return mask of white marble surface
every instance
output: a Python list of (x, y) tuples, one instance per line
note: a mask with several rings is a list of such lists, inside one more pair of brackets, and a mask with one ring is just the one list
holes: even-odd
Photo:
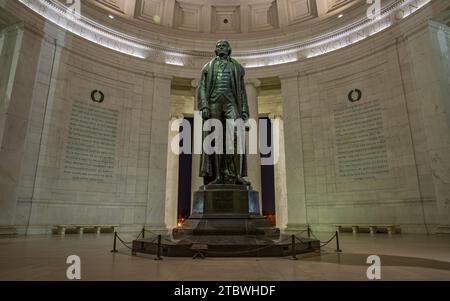
[[(156, 280), (185, 281), (189, 280), (206, 281), (225, 281), (229, 280), (254, 281), (302, 281), (307, 280), (326, 281), (330, 280), (339, 281), (368, 281), (366, 273), (369, 266), (366, 262), (368, 255), (379, 255), (381, 260), (381, 281), (404, 280), (435, 280), (446, 281), (450, 280), (450, 242), (448, 235), (436, 236), (414, 235), (396, 235), (389, 237), (384, 234), (378, 234), (372, 237), (367, 234), (356, 235), (341, 235), (341, 253), (334, 253), (335, 245), (330, 245), (323, 249), (322, 254), (299, 255), (296, 262), (289, 257), (273, 258), (207, 258), (203, 260), (193, 260), (189, 258), (174, 258), (166, 257), (161, 261), (155, 261), (152, 255), (130, 256), (130, 250), (120, 244), (118, 253), (110, 253), (113, 238), (111, 234), (86, 234), (81, 237), (77, 234), (67, 235), (63, 238), (56, 236), (37, 236), (0, 239), (0, 280), (29, 280), (33, 281), (66, 280), (66, 257), (73, 254), (80, 256), (81, 262), (81, 280), (131, 280), (152, 281)], [(320, 239), (324, 240), (330, 237), (331, 233), (318, 233)], [(131, 240), (132, 236), (121, 236), (127, 241)]]
[[(280, 197), (278, 205), (287, 214), (280, 224), (298, 228), (307, 223), (318, 229), (331, 230), (334, 223), (399, 223), (404, 232), (434, 232), (440, 226), (449, 226), (450, 172), (450, 133), (448, 106), (449, 89), (448, 56), (441, 50), (448, 35), (448, 26), (444, 31), (444, 41), (438, 27), (427, 20), (444, 9), (442, 3), (434, 1), (431, 5), (385, 31), (349, 47), (315, 58), (295, 63), (248, 70), (247, 78), (280, 77), (282, 106), (272, 105), (270, 111), (259, 112), (282, 114), (284, 126), (285, 178), (281, 169), (276, 172), (281, 185), (275, 187)], [(46, 233), (55, 223), (120, 223), (123, 229), (138, 229), (144, 224), (155, 230), (166, 230), (166, 198), (168, 123), (170, 113), (177, 109), (171, 108), (171, 79), (175, 76), (191, 80), (198, 77), (198, 68), (163, 65), (118, 54), (61, 31), (32, 17), (29, 11), (16, 11), (27, 22), (9, 103), (0, 110), (0, 224), (18, 225), (19, 232)], [(347, 92), (356, 88), (363, 90), (363, 101), (371, 100), (380, 102), (388, 153), (390, 171), (387, 175), (370, 180), (359, 181), (336, 178), (336, 170), (332, 111), (335, 106), (347, 102)], [(90, 103), (90, 91), (100, 88), (107, 96), (102, 106), (119, 111), (120, 130), (117, 145), (113, 183), (96, 183), (70, 180), (63, 171), (71, 106), (75, 100)]]

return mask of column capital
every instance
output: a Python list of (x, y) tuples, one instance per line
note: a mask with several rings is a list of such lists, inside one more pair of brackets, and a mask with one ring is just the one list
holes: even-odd
[(278, 77), (281, 81), (286, 79), (297, 78), (299, 77), (299, 72), (295, 71), (296, 72), (292, 72), (279, 75)]
[(155, 78), (169, 80), (170, 82), (173, 78), (173, 76), (164, 74), (154, 73), (153, 72), (153, 77)]
[(283, 116), (282, 114), (270, 113), (268, 116), (269, 119), (272, 120), (280, 119), (283, 120)]
[(149, 78), (154, 80), (155, 78), (162, 79), (170, 80), (170, 82), (173, 78), (173, 76), (171, 75), (164, 74), (152, 72), (145, 72), (144, 75), (144, 77)]
[(259, 79), (255, 78), (248, 78), (246, 79), (245, 80), (245, 84), (248, 85), (252, 85), (256, 88), (260, 87), (261, 85), (261, 81)]
[(198, 79), (192, 79), (190, 85), (191, 83), (191, 87), (196, 88), (199, 86), (200, 80)]
[(171, 114), (170, 117), (170, 121), (181, 119), (184, 119), (184, 115), (180, 113), (174, 113), (176, 114)]

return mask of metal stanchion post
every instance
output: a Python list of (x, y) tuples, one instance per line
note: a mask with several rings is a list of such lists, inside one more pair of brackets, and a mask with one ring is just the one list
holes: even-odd
[(146, 238), (145, 237), (145, 227), (143, 227), (142, 230), (142, 239)]
[(292, 258), (293, 260), (297, 260), (296, 254), (296, 250), (295, 243), (296, 243), (295, 238), (296, 240), (295, 235), (292, 235), (291, 238), (292, 244), (291, 248), (292, 252)]
[(339, 241), (339, 232), (337, 231), (335, 232), (336, 242), (336, 248), (335, 252), (342, 252), (341, 248), (340, 250)]
[(309, 239), (311, 236), (311, 232), (310, 227), (308, 224), (307, 233)]
[(117, 232), (115, 230), (114, 234), (113, 249), (110, 251), (114, 253), (117, 252), (116, 245), (117, 236)]
[(161, 250), (161, 235), (158, 235), (157, 253), (156, 256), (158, 256), (154, 259), (157, 260), (162, 260), (161, 255), (160, 257), (161, 253), (160, 254)]

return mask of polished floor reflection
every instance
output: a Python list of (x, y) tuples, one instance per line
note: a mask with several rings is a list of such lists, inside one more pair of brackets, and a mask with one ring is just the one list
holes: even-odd
[[(161, 261), (155, 261), (153, 256), (131, 256), (129, 250), (121, 244), (118, 253), (111, 253), (113, 234), (85, 234), (81, 236), (74, 234), (69, 234), (64, 237), (55, 236), (40, 236), (5, 238), (0, 238), (0, 280), (66, 280), (66, 258), (70, 255), (78, 255), (81, 259), (81, 276), (83, 280), (367, 280), (366, 271), (369, 266), (366, 262), (368, 255), (378, 255), (381, 259), (381, 280), (450, 280), (450, 235), (397, 235), (377, 234), (373, 236), (366, 234), (341, 234), (341, 253), (334, 253), (334, 242), (323, 248), (322, 253), (298, 256), (299, 260), (293, 261), (290, 257), (278, 258), (210, 258), (193, 260), (189, 258), (165, 258)], [(324, 240), (332, 235), (328, 233), (319, 233), (319, 239)], [(125, 235), (124, 239), (130, 241), (133, 237)]]

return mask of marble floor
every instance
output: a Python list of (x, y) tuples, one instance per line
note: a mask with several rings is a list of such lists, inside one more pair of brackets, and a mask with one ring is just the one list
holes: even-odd
[[(381, 280), (450, 280), (450, 235), (411, 235), (363, 234), (342, 234), (340, 238), (342, 253), (334, 253), (334, 242), (323, 249), (321, 253), (302, 255), (295, 261), (289, 257), (279, 258), (210, 258), (194, 260), (190, 258), (165, 258), (161, 261), (155, 261), (153, 256), (142, 255), (132, 256), (127, 248), (121, 245), (118, 253), (111, 253), (113, 234), (85, 234), (81, 236), (74, 234), (68, 234), (63, 237), (56, 235), (0, 238), (0, 280), (66, 280), (66, 258), (70, 255), (78, 255), (81, 259), (81, 280), (245, 280), (267, 280), (271, 281), (286, 280), (367, 280), (366, 271), (369, 266), (366, 262), (368, 255), (379, 255), (381, 260)], [(319, 233), (319, 237), (322, 241), (331, 236), (331, 233)], [(131, 236), (125, 236), (124, 240), (132, 240)]]

